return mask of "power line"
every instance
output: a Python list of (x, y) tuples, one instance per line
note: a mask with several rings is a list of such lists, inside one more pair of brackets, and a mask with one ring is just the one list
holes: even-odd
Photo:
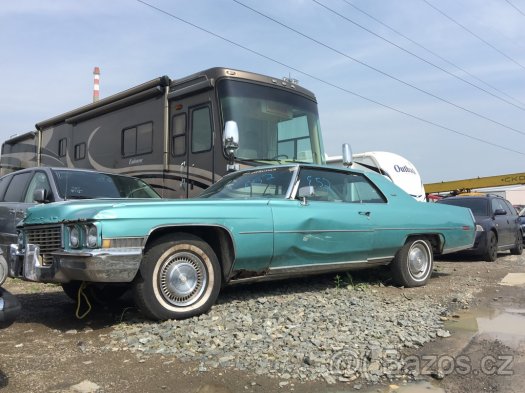
[(172, 18), (195, 28), (258, 56), (306, 76), (312, 79), (329, 86), (385, 108), (436, 127), (473, 140), (514, 153), (525, 156), (525, 153), (505, 147), (451, 128), (420, 117), (372, 99), (359, 94), (350, 90), (334, 84), (294, 67), (284, 63), (229, 39), (177, 16), (169, 12), (150, 4), (143, 0), (135, 0), (138, 2)]
[(451, 21), (455, 24), (463, 29), (482, 42), (515, 64), (524, 69), (525, 69), (525, 66), (520, 63), (516, 60), (503, 52), (480, 36), (469, 29), (451, 17), (441, 10), (436, 7), (426, 0), (421, 0), (436, 11)]
[(505, 0), (506, 2), (518, 12), (522, 15), (525, 16), (525, 13), (515, 5), (508, 0)]
[(437, 65), (418, 55), (395, 43), (380, 35), (360, 24), (340, 13), (316, 0), (311, 0), (315, 3), (332, 13), (347, 21), (384, 41), (408, 54), (439, 70), (455, 78), (460, 80), (469, 85), (488, 94), (509, 104), (521, 110), (525, 110), (524, 108), (500, 97), (487, 90), (482, 88), (475, 84), (459, 76), (452, 73), (444, 68)]
[(522, 135), (525, 135), (525, 132), (519, 130), (492, 119), (486, 116), (471, 110), (423, 89), (383, 71), (351, 56), (332, 47), (285, 24), (237, 0), (231, 0), (236, 3), (257, 14), (291, 31), (336, 53), (362, 65), (372, 70), (418, 91), (431, 97), (439, 100), (466, 112), (483, 119)]
[[(480, 82), (486, 86), (523, 105), (525, 104), (518, 99), (512, 96), (492, 85), (473, 74), (449, 60), (414, 40), (375, 17), (369, 13), (358, 7), (354, 4), (347, 0), (342, 0), (347, 4), (359, 12), (367, 16), (376, 22), (402, 37), (410, 42), (415, 45), (446, 63), (452, 66)], [(506, 100), (501, 97), (496, 97), (503, 101), (514, 106), (520, 109), (525, 110), (525, 108), (521, 106), (516, 105), (513, 103)], [(486, 92), (483, 88), (482, 91)]]

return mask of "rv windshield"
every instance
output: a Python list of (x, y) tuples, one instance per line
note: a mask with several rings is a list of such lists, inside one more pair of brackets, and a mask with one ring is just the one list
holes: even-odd
[(222, 80), (218, 87), (219, 96), (223, 122), (232, 120), (237, 123), (239, 131), (239, 147), (236, 152), (236, 158), (242, 160), (319, 163), (324, 163), (324, 158), (317, 107), (314, 101), (293, 92), (267, 86), (232, 80)]

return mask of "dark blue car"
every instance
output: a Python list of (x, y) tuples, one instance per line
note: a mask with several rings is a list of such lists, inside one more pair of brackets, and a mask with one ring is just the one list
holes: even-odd
[(480, 255), (485, 261), (495, 261), (498, 256), (498, 252), (510, 250), (511, 254), (516, 255), (521, 255), (523, 251), (523, 222), (520, 226), (520, 219), (514, 207), (505, 199), (499, 196), (490, 194), (485, 195), (467, 196), (460, 196), (445, 198), (437, 202), (440, 203), (470, 208), (475, 218), (477, 230), (475, 242), (473, 248), (469, 251)]

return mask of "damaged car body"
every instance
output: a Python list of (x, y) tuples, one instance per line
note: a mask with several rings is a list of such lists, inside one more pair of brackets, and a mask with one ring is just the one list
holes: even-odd
[(31, 208), (20, 229), (18, 242), (10, 246), (9, 275), (33, 281), (61, 283), (68, 294), (82, 282), (105, 284), (118, 283), (122, 288), (132, 287), (137, 305), (146, 316), (157, 320), (186, 318), (208, 311), (216, 300), (221, 287), (234, 283), (283, 278), (390, 264), (393, 280), (396, 284), (411, 287), (426, 285), (432, 273), (434, 255), (458, 251), (472, 246), (475, 236), (475, 225), (470, 209), (418, 202), (380, 174), (316, 165), (294, 163), (250, 169), (231, 173), (205, 191), (199, 198), (187, 200), (118, 200), (66, 201)]

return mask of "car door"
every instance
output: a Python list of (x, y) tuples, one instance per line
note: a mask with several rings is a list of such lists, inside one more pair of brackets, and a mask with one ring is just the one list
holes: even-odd
[(520, 222), (519, 217), (516, 210), (509, 201), (505, 200), (504, 201), (509, 219), (509, 231), (510, 241), (513, 245), (517, 240), (517, 236), (519, 230), (520, 232)]
[[(493, 198), (491, 201), (491, 206), (494, 222), (496, 226), (498, 233), (498, 246), (504, 246), (509, 245), (514, 243), (514, 234), (511, 229), (512, 226), (510, 213), (508, 210), (508, 208), (503, 200), (499, 198)], [(502, 211), (506, 214), (494, 214), (498, 211)]]
[(347, 264), (366, 263), (373, 240), (373, 230), (370, 223), (370, 217), (373, 213), (373, 204), (363, 203), (356, 192), (356, 184), (362, 181), (368, 182), (362, 174), (350, 174), (346, 172), (304, 167), (299, 174), (299, 189), (310, 191), (310, 195), (305, 197), (305, 201), (295, 200), (270, 200), (274, 221), (274, 256), (271, 263), (271, 269), (302, 268), (325, 270), (327, 266), (340, 267)]

